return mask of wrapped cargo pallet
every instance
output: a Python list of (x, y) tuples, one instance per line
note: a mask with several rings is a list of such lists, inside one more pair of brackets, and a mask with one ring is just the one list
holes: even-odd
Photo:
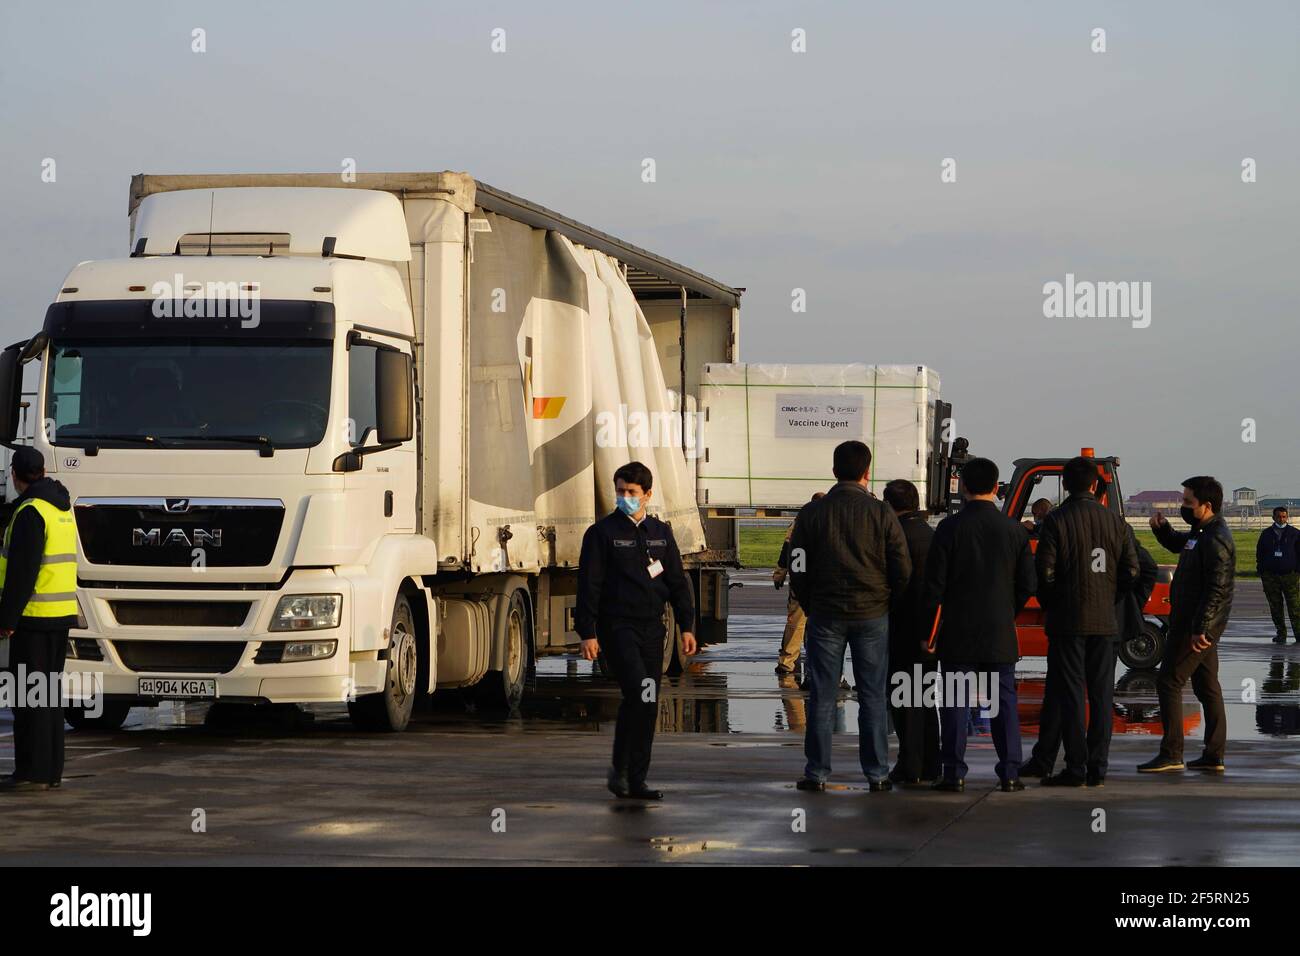
[(831, 470), (833, 447), (851, 438), (865, 442), (872, 450), (871, 489), (876, 495), (891, 479), (904, 478), (915, 483), (925, 502), (927, 470), (940, 385), (938, 373), (924, 366), (846, 364), (842, 365), (706, 364), (699, 396), (703, 415), (697, 483), (700, 503), (712, 507), (789, 507), (802, 505), (812, 494), (835, 483)]

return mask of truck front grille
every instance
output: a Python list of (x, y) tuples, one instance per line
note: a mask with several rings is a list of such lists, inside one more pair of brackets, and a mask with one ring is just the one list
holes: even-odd
[(194, 566), (199, 562), (208, 567), (259, 567), (268, 565), (274, 555), (284, 517), (284, 503), (276, 499), (172, 498), (107, 498), (76, 500), (74, 512), (83, 555), (89, 563), (103, 565), (169, 567)]
[(146, 641), (118, 640), (113, 642), (114, 648), (125, 666), (132, 671), (140, 672), (221, 674), (234, 670), (245, 651), (246, 642), (170, 641)]
[(209, 627), (240, 627), (247, 617), (251, 602), (233, 601), (208, 602), (173, 600), (110, 600), (109, 605), (118, 624), (126, 626)]

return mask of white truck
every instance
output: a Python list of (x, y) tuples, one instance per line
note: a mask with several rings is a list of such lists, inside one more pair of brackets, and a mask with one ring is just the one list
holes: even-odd
[[(443, 687), (472, 687), (507, 708), (518, 703), (537, 656), (573, 649), (577, 557), (584, 528), (613, 505), (613, 469), (639, 458), (655, 471), (654, 509), (673, 524), (695, 593), (701, 642), (726, 640), (726, 567), (736, 564), (736, 523), (701, 511), (684, 447), (704, 365), (737, 361), (740, 290), (455, 172), (340, 176), (310, 174), (135, 176), (130, 189), (130, 257), (82, 263), (69, 272), (38, 333), (0, 353), (0, 443), (18, 442), (24, 380), (33, 391), (30, 440), (72, 494), (79, 539), (79, 595), (86, 626), (71, 632), (69, 669), (103, 674), (106, 703), (101, 716), (71, 711), (73, 724), (119, 727), (131, 707), (177, 698), (251, 702), (348, 702), (353, 720), (368, 729), (401, 730), (417, 697)], [(665, 661), (680, 663), (680, 622), (668, 622)]]

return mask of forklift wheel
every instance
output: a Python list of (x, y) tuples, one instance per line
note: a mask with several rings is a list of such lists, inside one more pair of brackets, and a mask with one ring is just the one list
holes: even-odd
[(1166, 640), (1166, 629), (1147, 620), (1137, 636), (1120, 644), (1119, 657), (1130, 670), (1151, 670), (1157, 668), (1163, 656)]

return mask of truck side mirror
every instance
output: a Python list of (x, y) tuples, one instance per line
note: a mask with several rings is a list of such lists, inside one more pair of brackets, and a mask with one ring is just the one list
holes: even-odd
[(0, 444), (12, 447), (18, 436), (19, 418), (22, 399), (22, 372), (21, 357), (24, 343), (11, 346), (0, 352)]
[(409, 441), (413, 436), (412, 369), (411, 356), (396, 350), (380, 349), (376, 353), (376, 423), (377, 439), (381, 445)]

